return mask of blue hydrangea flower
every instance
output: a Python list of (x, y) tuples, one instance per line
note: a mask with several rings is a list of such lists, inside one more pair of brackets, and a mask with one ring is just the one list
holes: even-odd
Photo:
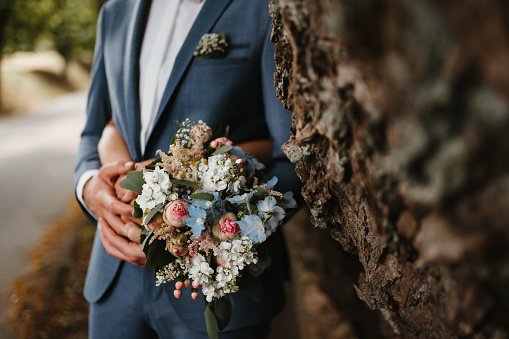
[(282, 198), (279, 202), (278, 200), (278, 205), (282, 207), (285, 210), (289, 208), (297, 208), (298, 206), (296, 201), (293, 197), (293, 192), (291, 191), (289, 191), (283, 194), (283, 200)]
[(184, 224), (191, 228), (192, 233), (196, 237), (200, 235), (204, 229), (204, 225), (207, 217), (207, 213), (204, 209), (197, 207), (193, 205), (189, 205), (188, 210), (190, 216), (184, 220)]
[(241, 220), (237, 222), (241, 231), (241, 235), (249, 238), (254, 244), (261, 243), (265, 241), (267, 237), (265, 231), (264, 223), (263, 222), (258, 215), (244, 215)]
[(249, 153), (243, 150), (238, 146), (233, 146), (231, 150), (230, 151), (231, 154), (236, 156), (242, 159), (247, 159), (249, 155)]
[(276, 199), (272, 196), (268, 196), (263, 200), (257, 201), (257, 208), (259, 211), (260, 215), (266, 222), (265, 226), (268, 230), (272, 231), (278, 226), (280, 221), (285, 218), (285, 213), (283, 209), (277, 205)]
[(207, 193), (213, 195), (214, 197), (213, 201), (204, 200), (198, 199), (191, 199), (193, 205), (206, 210), (212, 208), (217, 202), (221, 200), (219, 197), (219, 193), (217, 192), (207, 192), (207, 191), (202, 189), (196, 193)]
[(219, 192), (208, 192), (205, 190), (201, 190), (197, 193), (208, 193), (214, 196), (212, 201), (197, 199), (190, 199), (190, 202), (195, 206), (203, 209), (207, 211), (207, 218), (214, 218), (215, 215), (220, 215), (225, 214), (226, 210), (224, 202), (219, 196)]
[(265, 168), (265, 165), (257, 160), (256, 158), (249, 157), (249, 153), (244, 151), (239, 147), (238, 146), (234, 146), (230, 152), (232, 154), (240, 158), (245, 161), (247, 172), (250, 173), (254, 173), (256, 169), (257, 170), (261, 170)]
[(245, 193), (238, 195), (233, 196), (233, 197), (226, 198), (228, 201), (234, 204), (247, 204), (252, 197), (255, 192), (256, 194), (256, 190), (252, 189), (251, 189), (249, 193)]
[(273, 177), (266, 183), (265, 184), (267, 185), (268, 189), (273, 190), (278, 181), (278, 178), (274, 176), (275, 177)]
[(254, 173), (256, 169), (257, 170), (262, 170), (266, 168), (266, 166), (255, 158), (249, 158), (247, 159), (246, 160), (246, 165), (248, 172)]

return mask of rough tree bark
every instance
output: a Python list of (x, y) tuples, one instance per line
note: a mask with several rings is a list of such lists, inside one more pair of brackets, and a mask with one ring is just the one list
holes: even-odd
[[(509, 2), (502, 0), (485, 1), (391, 0), (273, 0), (270, 11), (274, 24), (272, 40), (276, 43), (276, 85), (283, 104), (293, 112), (292, 138), (284, 145), (285, 154), (297, 165), (297, 171), (304, 184), (303, 195), (310, 208), (315, 226), (329, 230), (331, 235), (361, 266), (360, 271), (351, 270), (357, 296), (380, 318), (380, 334), (385, 337), (454, 338), (509, 338)], [(321, 286), (339, 308), (342, 302), (334, 282), (323, 276)], [(315, 256), (339, 269), (342, 263), (317, 247)]]

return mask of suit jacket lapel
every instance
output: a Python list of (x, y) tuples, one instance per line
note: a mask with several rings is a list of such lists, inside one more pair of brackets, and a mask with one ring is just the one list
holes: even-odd
[(171, 98), (178, 84), (181, 80), (184, 73), (193, 58), (193, 54), (202, 36), (210, 31), (228, 5), (233, 0), (207, 0), (199, 14), (177, 56), (168, 82), (162, 97), (155, 119), (154, 126), (158, 121)]
[(142, 154), (140, 144), (140, 125), (139, 80), (139, 56), (147, 18), (151, 3), (151, 0), (142, 0), (140, 1), (135, 1), (131, 19), (129, 23), (126, 38), (126, 42), (124, 54), (125, 58), (124, 63), (124, 98), (126, 110), (126, 117), (125, 122), (127, 137), (126, 142), (131, 153), (134, 157), (136, 162), (140, 160)]

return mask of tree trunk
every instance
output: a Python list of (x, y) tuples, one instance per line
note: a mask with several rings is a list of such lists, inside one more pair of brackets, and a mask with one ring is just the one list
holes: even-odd
[[(315, 226), (324, 229), (360, 264), (362, 269), (346, 272), (355, 283), (356, 295), (381, 319), (380, 332), (384, 337), (453, 338), (457, 337), (508, 338), (509, 331), (509, 162), (509, 3), (504, 0), (483, 1), (467, 0), (461, 2), (430, 0), (273, 0), (270, 11), (274, 24), (272, 40), (276, 45), (276, 64), (275, 85), (284, 106), (293, 112), (292, 135), (283, 150), (297, 166), (297, 171), (304, 184), (303, 195), (310, 208)], [(342, 269), (343, 258), (331, 257), (331, 252), (316, 244), (317, 260)], [(334, 283), (322, 276), (321, 287), (339, 309), (342, 305)]]

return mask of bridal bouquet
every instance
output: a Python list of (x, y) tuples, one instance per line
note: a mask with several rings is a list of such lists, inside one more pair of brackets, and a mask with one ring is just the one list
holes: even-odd
[(257, 300), (260, 292), (256, 285), (256, 279), (270, 264), (266, 240), (274, 233), (285, 217), (285, 209), (297, 207), (292, 192), (283, 193), (273, 190), (278, 178), (266, 179), (263, 171), (264, 165), (235, 145), (226, 137), (227, 131), (214, 131), (203, 121), (193, 123), (188, 119), (183, 122), (172, 140), (168, 152), (157, 151), (159, 158), (139, 171), (130, 171), (121, 186), (139, 194), (134, 203), (134, 216), (142, 219), (144, 227), (141, 238), (143, 251), (147, 258), (146, 267), (155, 267), (156, 285), (176, 280), (174, 296), (180, 298), (182, 287), (189, 287), (192, 279), (192, 298), (196, 299), (200, 287), (206, 300), (205, 314), (209, 336), (217, 338), (217, 329), (225, 328), (231, 318), (232, 306), (226, 295), (240, 290)]

